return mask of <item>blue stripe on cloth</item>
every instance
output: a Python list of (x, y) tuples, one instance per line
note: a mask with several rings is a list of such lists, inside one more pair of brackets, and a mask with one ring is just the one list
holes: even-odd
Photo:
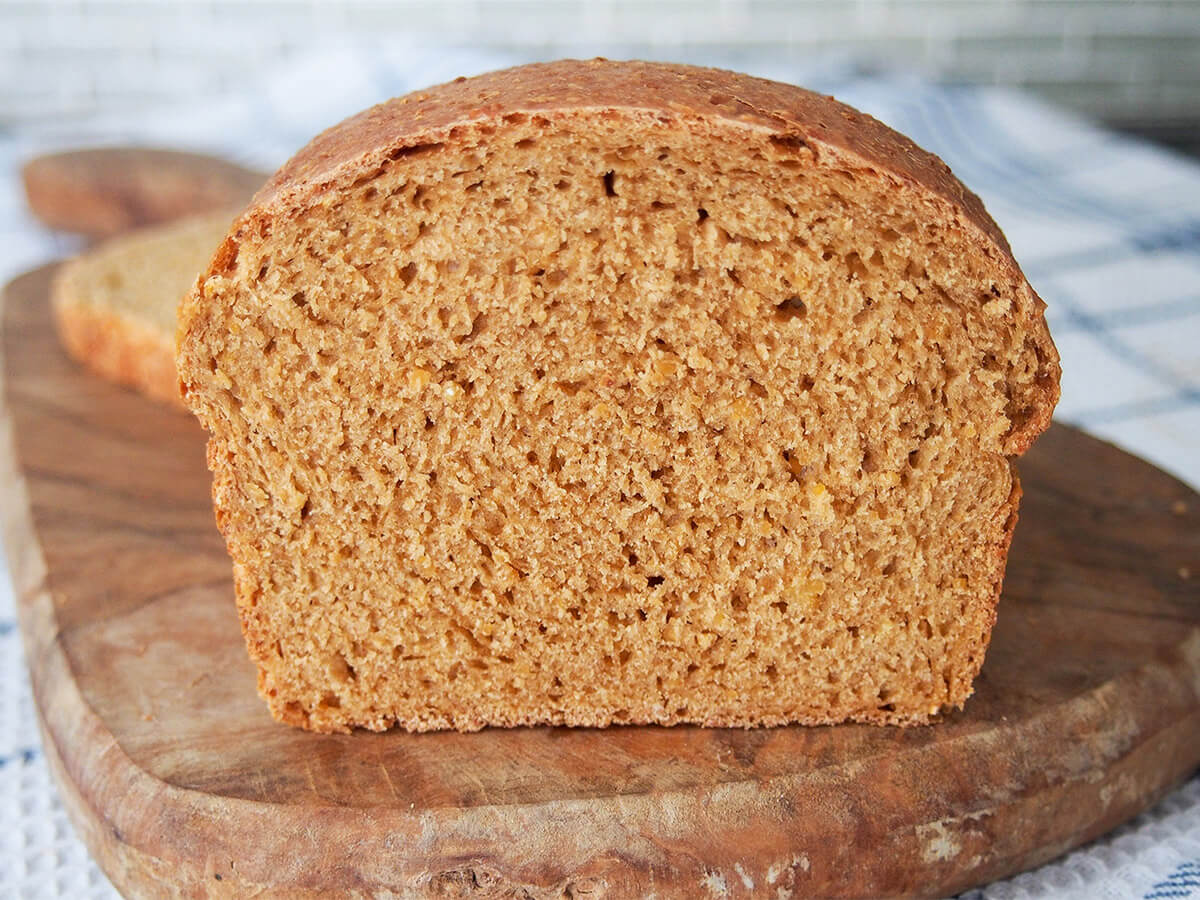
[(1143, 900), (1178, 900), (1178, 898), (1188, 898), (1200, 895), (1200, 860), (1182, 862), (1166, 879), (1155, 884), (1148, 892), (1143, 895)]
[(0, 621), (0, 637), (4, 637), (14, 632), (16, 627), (15, 621), (10, 620)]
[[(1093, 316), (1100, 325), (1108, 329), (1138, 326), (1174, 320), (1200, 314), (1200, 297), (1190, 297), (1159, 302), (1138, 307), (1124, 307), (1100, 313), (1094, 313)], [(1054, 323), (1054, 335), (1067, 332), (1079, 327), (1077, 320), (1070, 317), (1064, 317)], [(1051, 307), (1051, 312), (1055, 312), (1055, 307)]]
[[(1010, 204), (1057, 218), (1068, 217), (1107, 224), (1129, 235), (1129, 244), (1118, 248), (1097, 248), (1030, 264), (1026, 273), (1046, 272), (1108, 263), (1137, 254), (1160, 251), (1182, 251), (1200, 254), (1200, 222), (1192, 215), (1179, 222), (1165, 222), (1158, 194), (1137, 206), (1127, 197), (1114, 202), (1093, 192), (1081, 190), (1062, 180), (1065, 175), (1080, 173), (1088, 155), (1062, 163), (1060, 153), (1053, 159), (1031, 157), (1026, 150), (1016, 148), (995, 119), (989, 116), (970, 89), (924, 90), (922, 103), (916, 107), (931, 126), (924, 129), (926, 142), (949, 160), (960, 178), (981, 192), (1003, 196)], [(1095, 146), (1117, 142), (1097, 134)]]
[(1167, 225), (1151, 231), (1147, 231), (1133, 237), (1133, 245), (1142, 252), (1183, 251), (1200, 253), (1200, 218)]
[(1139, 418), (1176, 412), (1196, 405), (1195, 397), (1183, 394), (1177, 394), (1163, 397), (1134, 401), (1072, 413), (1067, 418), (1072, 422), (1086, 428)]
[(1095, 247), (1037, 259), (1022, 265), (1023, 272), (1032, 280), (1042, 276), (1117, 263), (1162, 252), (1183, 252), (1200, 254), (1200, 223), (1188, 221), (1167, 226), (1157, 226), (1152, 230), (1128, 236), (1127, 243)]
[(40, 754), (39, 748), (35, 747), (24, 747), (5, 755), (0, 755), (0, 769), (3, 769), (14, 763), (19, 763), (23, 765), (27, 765), (33, 762)]
[[(1130, 235), (1122, 256), (1160, 252), (1200, 253), (1200, 220), (1192, 214), (1179, 221), (1164, 221), (1161, 195), (1151, 194), (1143, 204), (1135, 205), (1129, 197), (1113, 202), (1092, 192), (1082, 191), (1063, 181), (1063, 175), (1079, 173), (1081, 160), (1072, 159), (1069, 164), (1032, 157), (1014, 148), (1011, 140), (968, 89), (952, 89), (944, 91), (926, 91), (930, 101), (924, 109), (935, 117), (934, 142), (945, 142), (960, 177), (982, 191), (993, 190), (1010, 201), (1017, 200), (1028, 209), (1106, 223)], [(1079, 266), (1114, 262), (1112, 253), (1101, 248), (1072, 256), (1071, 264)], [(1041, 260), (1036, 268), (1047, 272), (1056, 266), (1053, 260)]]
[(1000, 129), (994, 119), (987, 116), (968, 90), (951, 89), (942, 91), (926, 90), (922, 110), (931, 122), (930, 143), (949, 159), (959, 178), (978, 192), (1001, 194), (1011, 203), (1060, 218), (1064, 216), (1089, 221), (1100, 221), (1126, 230), (1136, 216), (1161, 216), (1155, 208), (1132, 209), (1128, 201), (1115, 203), (1094, 194), (1078, 190), (1062, 182), (1063, 166), (1040, 161), (1036, 163), (1016, 149), (1008, 133)]
[(1169, 367), (1136, 349), (1107, 327), (1100, 316), (1085, 310), (1061, 290), (1056, 295), (1056, 308), (1060, 310), (1062, 320), (1072, 328), (1085, 332), (1106, 349), (1111, 355), (1160, 380), (1187, 402), (1200, 404), (1200, 389)]
[[(1009, 134), (968, 89), (961, 88), (934, 95), (948, 108), (948, 120), (951, 126), (966, 134), (967, 157), (989, 166), (996, 177), (994, 185), (998, 194), (1010, 194), (1010, 186), (1021, 188), (1032, 209), (1057, 210), (1087, 221), (1100, 221), (1126, 233), (1148, 228), (1173, 230), (1181, 226), (1168, 224), (1171, 213), (1164, 214), (1162, 193), (1153, 192), (1140, 197), (1122, 196), (1112, 198), (1097, 190), (1085, 190), (1067, 180), (1088, 170), (1087, 162), (1098, 148), (1128, 143), (1117, 136), (1098, 133), (1088, 147), (1078, 155), (1067, 154), (1057, 149), (1053, 158), (1031, 156), (1031, 150), (1016, 146)], [(1112, 161), (1105, 161), (1101, 167), (1112, 167)], [(1194, 210), (1188, 210), (1189, 220), (1194, 218)]]
[(1137, 257), (1143, 254), (1131, 245), (1120, 244), (1107, 246), (1096, 247), (1038, 259), (1022, 265), (1022, 271), (1032, 280), (1045, 276), (1108, 264)]

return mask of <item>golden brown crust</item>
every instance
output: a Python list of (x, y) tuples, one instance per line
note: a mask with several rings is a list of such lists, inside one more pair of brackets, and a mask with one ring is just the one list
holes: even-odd
[(1045, 305), (1025, 280), (1002, 233), (977, 196), (961, 183), (942, 160), (874, 118), (826, 96), (790, 85), (717, 69), (634, 61), (616, 62), (598, 58), (526, 65), (454, 81), (387, 101), (345, 120), (317, 136), (263, 185), (214, 258), (209, 275), (229, 269), (236, 257), (238, 237), (245, 229), (264, 230), (274, 216), (305, 207), (321, 195), (378, 170), (390, 159), (453, 138), (466, 127), (475, 127), (490, 120), (539, 115), (548, 119), (585, 110), (598, 114), (642, 114), (660, 119), (664, 126), (734, 125), (798, 152), (810, 151), (820, 164), (867, 172), (904, 186), (922, 188), (950, 208), (952, 217), (978, 240), (980, 248), (1026, 295), (1030, 326), (1035, 332), (1041, 366), (1032, 403), (1020, 411), (1006, 440), (1006, 453), (1020, 456), (1047, 427), (1059, 397), (1060, 361), (1042, 316)]
[(997, 517), (1005, 517), (1005, 522), (999, 541), (984, 551), (989, 557), (994, 577), (990, 600), (980, 608), (982, 621), (977, 624), (977, 632), (980, 636), (968, 649), (968, 657), (961, 675), (968, 687), (963, 699), (969, 698), (973, 692), (973, 683), (983, 665), (991, 634), (997, 619), (1007, 560), (1019, 515), (1019, 505), (1023, 493), (1017, 467), (1010, 461), (1012, 484), (1010, 497), (997, 513)]
[(63, 346), (71, 357), (102, 378), (134, 389), (158, 401), (183, 409), (179, 394), (173, 342), (161, 331), (111, 309), (102, 308), (80, 301), (72, 292), (61, 274), (56, 280), (52, 297), (55, 323)]
[(517, 114), (547, 114), (583, 110), (637, 110), (665, 116), (664, 124), (678, 118), (700, 118), (735, 124), (768, 134), (780, 142), (831, 154), (899, 180), (919, 183), (959, 207), (965, 216), (1008, 254), (1006, 240), (977, 197), (955, 178), (945, 163), (879, 121), (831, 98), (790, 85), (723, 70), (677, 65), (596, 59), (527, 65), (454, 81), (381, 103), (323, 132), (279, 170), (254, 197), (251, 214), (303, 203), (305, 197), (348, 174), (371, 171), (396, 151), (449, 137), (455, 126)]

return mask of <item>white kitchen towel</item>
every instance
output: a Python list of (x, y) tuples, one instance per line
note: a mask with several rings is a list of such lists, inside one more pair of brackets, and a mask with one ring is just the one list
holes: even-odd
[[(1052, 331), (1063, 358), (1063, 397), (1056, 417), (1105, 438), (1200, 487), (1200, 164), (1102, 129), (1008, 89), (936, 85), (905, 75), (861, 73), (845, 62), (804, 63), (786, 58), (721, 56), (709, 53), (680, 60), (725, 66), (821, 89), (872, 113), (943, 157), (967, 185), (980, 194), (1007, 235), (1034, 288), (1046, 299)], [(381, 43), (317, 51), (277, 76), (224, 98), (151, 111), (135, 119), (95, 119), (43, 124), (37, 132), (0, 133), (0, 280), (74, 250), (76, 242), (41, 230), (25, 209), (17, 174), (20, 163), (35, 152), (85, 144), (140, 142), (210, 151), (265, 168), (274, 168), (319, 130), (372, 102), (443, 80), (525, 60), (474, 51)], [(115, 894), (70, 830), (41, 756), (6, 571), (0, 574), (0, 822), (0, 897), (112, 899)], [(1148, 813), (1094, 844), (1038, 870), (966, 894), (973, 900), (1020, 898), (1200, 898), (1200, 778), (1194, 778)]]

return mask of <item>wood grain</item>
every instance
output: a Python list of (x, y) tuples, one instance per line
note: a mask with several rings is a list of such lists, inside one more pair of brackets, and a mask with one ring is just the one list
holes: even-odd
[(1038, 865), (1136, 815), (1200, 763), (1200, 496), (1148, 465), (1068, 428), (1055, 426), (1021, 463), (1026, 492), (993, 644), (968, 708), (934, 726), (904, 730), (863, 726), (736, 731), (692, 728), (520, 729), (477, 733), (313, 735), (273, 723), (256, 694), (234, 611), (229, 564), (212, 519), (202, 433), (192, 422), (77, 370), (57, 348), (46, 305), (48, 268), (14, 281), (4, 296), (5, 530), (45, 746), (74, 821), (100, 863), (127, 897), (626, 897), (943, 895)]

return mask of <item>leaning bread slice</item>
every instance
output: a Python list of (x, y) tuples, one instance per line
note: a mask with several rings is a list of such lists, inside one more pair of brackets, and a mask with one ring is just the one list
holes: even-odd
[(680, 66), (592, 61), (529, 66), (455, 82), (379, 105), (325, 132), (280, 170), (251, 203), (180, 310), (179, 367), (186, 401), (209, 431), (215, 510), (233, 559), (238, 606), (262, 693), (278, 719), (319, 731), (400, 726), (415, 730), (537, 723), (918, 723), (967, 699), (987, 646), (1020, 494), (1011, 461), (1047, 426), (1058, 392), (1058, 360), (1037, 298), (981, 204), (938, 160), (872, 119), (821, 95), (740, 75)]
[(99, 376), (136, 389), (157, 400), (180, 405), (179, 386), (175, 365), (176, 308), (229, 230), (235, 212), (227, 210), (141, 230), (119, 237), (64, 264), (56, 275), (52, 290), (54, 316), (61, 343), (71, 356)]

